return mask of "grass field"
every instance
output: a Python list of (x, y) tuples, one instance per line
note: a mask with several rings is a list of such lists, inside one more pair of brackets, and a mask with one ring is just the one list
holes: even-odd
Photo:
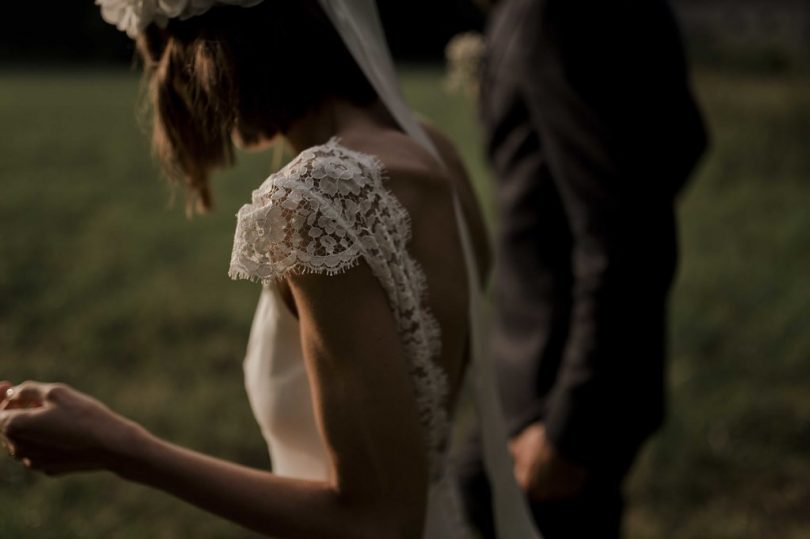
[[(243, 395), (240, 364), (258, 288), (226, 279), (236, 209), (269, 172), (269, 155), (243, 155), (238, 167), (216, 177), (217, 210), (212, 216), (186, 221), (181, 198), (169, 208), (169, 192), (149, 158), (146, 142), (135, 121), (136, 77), (126, 72), (0, 73), (0, 319), (0, 378), (62, 380), (93, 394), (163, 436), (197, 449), (254, 466), (265, 466), (266, 452)], [(714, 148), (681, 202), (683, 265), (674, 294), (670, 375), (669, 422), (643, 454), (629, 482), (628, 538), (810, 538), (810, 131), (810, 79), (698, 73), (697, 88), (713, 132)], [(54, 480), (32, 475), (5, 458), (0, 459), (0, 538), (238, 539), (255, 536), (165, 496), (102, 474)], [(490, 191), (473, 111), (468, 103), (442, 94), (437, 71), (410, 70), (405, 80), (410, 100), (458, 141), (485, 198)]]

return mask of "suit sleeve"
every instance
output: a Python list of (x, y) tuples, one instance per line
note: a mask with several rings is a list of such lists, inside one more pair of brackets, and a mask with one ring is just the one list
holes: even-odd
[(680, 39), (671, 13), (665, 2), (604, 2), (597, 0), (551, 0), (533, 3), (523, 34), (523, 90), (573, 237), (573, 305), (568, 336), (558, 377), (548, 400), (545, 418), (547, 435), (559, 451), (585, 464), (594, 465), (616, 453), (632, 451), (661, 422), (663, 410), (666, 303), (677, 260), (674, 198), (702, 152), (706, 141), (699, 114), (690, 93)]

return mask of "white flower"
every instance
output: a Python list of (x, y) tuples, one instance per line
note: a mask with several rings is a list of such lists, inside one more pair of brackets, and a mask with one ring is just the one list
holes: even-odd
[[(180, 16), (189, 4), (193, 5), (200, 3), (193, 0), (157, 0), (157, 5), (160, 12), (168, 18), (175, 18)], [(205, 4), (211, 4), (214, 2), (204, 1)]]
[(485, 52), (485, 43), (483, 38), (480, 34), (469, 32), (454, 36), (447, 45), (445, 51), (448, 69), (445, 82), (446, 88), (452, 93), (465, 92), (469, 95), (474, 96), (478, 94), (479, 79), (483, 57)]
[(129, 37), (133, 39), (148, 26), (153, 22), (161, 26), (165, 26), (169, 19), (179, 18), (184, 19), (203, 14), (217, 4), (251, 7), (256, 5), (263, 0), (95, 0), (96, 4), (100, 6), (102, 18), (108, 23), (114, 25), (120, 30), (126, 32)]
[(154, 19), (157, 11), (157, 5), (156, 0), (96, 0), (96, 4), (100, 6), (102, 18), (108, 23), (116, 26), (119, 30), (124, 31), (132, 38), (135, 38), (139, 32), (143, 31)]

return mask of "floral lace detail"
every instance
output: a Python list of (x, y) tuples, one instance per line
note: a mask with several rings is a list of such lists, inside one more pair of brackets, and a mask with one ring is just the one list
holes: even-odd
[(270, 176), (259, 189), (253, 192), (252, 203), (244, 205), (237, 214), (237, 225), (229, 274), (234, 279), (247, 279), (267, 285), (289, 273), (318, 273), (332, 275), (349, 270), (363, 258), (385, 289), (407, 357), (430, 459), (432, 478), (440, 476), (449, 423), (445, 406), (447, 394), (447, 376), (437, 362), (441, 351), (440, 327), (426, 305), (427, 287), (425, 274), (406, 249), (411, 237), (410, 217), (405, 209), (384, 185), (385, 175), (383, 165), (372, 156), (347, 149), (334, 137), (327, 144), (307, 149), (282, 170)]

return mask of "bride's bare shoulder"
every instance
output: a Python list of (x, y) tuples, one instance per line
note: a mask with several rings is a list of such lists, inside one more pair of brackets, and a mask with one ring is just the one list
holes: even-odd
[(423, 122), (423, 126), (440, 154), (449, 173), (448, 176), (464, 210), (464, 215), (471, 234), (479, 265), (479, 270), (482, 283), (486, 281), (491, 269), (492, 257), (489, 236), (481, 207), (469, 174), (460, 153), (451, 139), (437, 128), (428, 122)]
[(343, 143), (353, 149), (376, 156), (384, 165), (390, 179), (389, 185), (401, 201), (415, 216), (419, 214), (436, 216), (436, 213), (427, 211), (428, 207), (438, 207), (438, 214), (452, 218), (452, 208), (448, 213), (447, 208), (451, 204), (453, 192), (457, 193), (463, 209), (466, 222), (472, 235), (483, 281), (489, 272), (491, 257), (488, 235), (480, 205), (463, 161), (453, 142), (437, 128), (430, 124), (422, 123), (442, 159), (438, 161), (433, 154), (413, 139), (400, 131), (392, 129), (374, 133), (360, 132), (344, 137)]
[(417, 176), (427, 179), (435, 179), (445, 174), (445, 170), (430, 152), (407, 135), (396, 129), (384, 129), (357, 131), (340, 136), (341, 143), (352, 149), (375, 156), (383, 163), (390, 174), (400, 175)]

